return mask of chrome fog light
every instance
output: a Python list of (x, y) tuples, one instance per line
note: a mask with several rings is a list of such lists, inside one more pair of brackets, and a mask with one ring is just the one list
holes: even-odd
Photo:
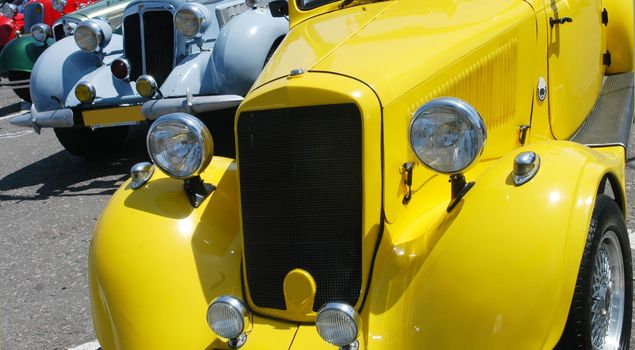
[(44, 42), (49, 38), (51, 37), (51, 29), (47, 24), (43, 23), (40, 23), (33, 25), (30, 30), (33, 38), (37, 41), (40, 42)]
[(199, 34), (204, 33), (208, 28), (211, 17), (209, 10), (205, 6), (195, 3), (186, 3), (179, 8), (174, 17), (174, 21), (175, 27), (180, 34), (187, 38), (192, 38)]
[(214, 299), (207, 309), (207, 322), (212, 331), (220, 337), (234, 341), (233, 347), (240, 347), (240, 345), (235, 343), (240, 340), (245, 341), (244, 333), (250, 324), (250, 315), (245, 305), (238, 299), (229, 295), (225, 295)]
[(157, 167), (170, 176), (180, 179), (187, 179), (199, 175), (209, 164), (213, 155), (213, 142), (211, 134), (207, 128), (200, 120), (193, 116), (185, 113), (171, 113), (158, 118), (151, 126), (147, 136), (147, 146), (150, 157)]
[(98, 19), (90, 19), (80, 23), (76, 28), (74, 34), (74, 39), (79, 48), (87, 52), (93, 52), (101, 48), (103, 48), (109, 43), (112, 36), (112, 29), (108, 23)]
[(152, 76), (148, 75), (141, 75), (136, 81), (136, 89), (139, 94), (140, 95), (146, 98), (152, 98), (156, 94), (158, 89), (158, 85), (156, 81)]
[(152, 176), (154, 172), (154, 167), (151, 163), (147, 162), (142, 162), (134, 165), (131, 169), (131, 186), (133, 189), (137, 189), (141, 187), (147, 183)]
[(352, 306), (342, 303), (328, 303), (321, 307), (317, 314), (316, 325), (318, 333), (323, 340), (333, 345), (342, 347), (351, 345), (356, 342), (361, 330), (361, 319), (359, 315)]
[(83, 82), (79, 82), (75, 88), (75, 95), (78, 100), (82, 103), (89, 103), (93, 102), (96, 97), (96, 91), (93, 85), (85, 81), (81, 81)]
[(475, 164), (478, 157), (482, 154), (487, 136), (485, 127), (482, 118), (474, 108), (466, 102), (456, 98), (445, 97), (432, 100), (419, 108), (412, 118), (409, 130), (409, 139), (411, 147), (416, 156), (422, 164), (434, 171), (446, 174), (456, 174), (466, 171), (471, 165)]
[(14, 4), (7, 3), (5, 2), (1, 9), (2, 15), (10, 19), (13, 19), (14, 17), (18, 12), (18, 7)]

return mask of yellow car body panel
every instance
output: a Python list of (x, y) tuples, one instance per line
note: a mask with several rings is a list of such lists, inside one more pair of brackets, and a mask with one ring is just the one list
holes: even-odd
[[(619, 46), (619, 40), (633, 39), (632, 4), (617, 0), (602, 2), (611, 14), (607, 28), (597, 20), (588, 40), (580, 40), (580, 24), (589, 22), (603, 10), (599, 1), (505, 1), (440, 1), (398, 0), (354, 3), (340, 10), (338, 1), (302, 11), (295, 0), (289, 3), (291, 29), (236, 112), (235, 134), (242, 115), (268, 110), (353, 103), (361, 115), (362, 175), (361, 290), (355, 306), (363, 319), (359, 341), (361, 349), (554, 349), (565, 326), (598, 189), (607, 177), (613, 180), (617, 202), (625, 209), (624, 147), (607, 145), (595, 149), (563, 140), (576, 130), (596, 99), (603, 74), (632, 70), (632, 45)], [(253, 302), (247, 277), (241, 201), (239, 140), (236, 136), (237, 160), (215, 157), (201, 177), (218, 188), (196, 209), (188, 202), (182, 183), (157, 171), (146, 185), (135, 191), (126, 183), (114, 194), (97, 225), (91, 249), (89, 272), (96, 334), (104, 350), (125, 349), (228, 349), (227, 341), (216, 337), (205, 322), (207, 306), (215, 297), (228, 294), (243, 300), (254, 315), (243, 349), (333, 349), (316, 333), (314, 296), (320, 287), (300, 265), (281, 284), (287, 309), (263, 308)], [(447, 210), (451, 197), (448, 176), (435, 173), (419, 163), (408, 142), (408, 127), (414, 113), (424, 103), (441, 96), (459, 97), (475, 107), (486, 123), (488, 138), (481, 160), (464, 175), (476, 184), (451, 212)], [(542, 160), (536, 177), (520, 187), (512, 183), (513, 158), (522, 151), (534, 151)], [(559, 50), (601, 53), (605, 48), (614, 52), (613, 64), (607, 67), (599, 54), (566, 67), (572, 56), (559, 56)], [(411, 200), (403, 200), (409, 191), (404, 163), (414, 162)], [(540, 99), (536, 90), (540, 81), (546, 81), (548, 93)], [(550, 19), (572, 16), (574, 21), (550, 26)], [(520, 130), (530, 127), (524, 138)]]

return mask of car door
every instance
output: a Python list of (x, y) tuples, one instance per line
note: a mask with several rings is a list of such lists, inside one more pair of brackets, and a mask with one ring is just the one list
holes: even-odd
[(544, 0), (547, 14), (548, 38), (548, 64), (549, 68), (548, 79), (550, 122), (553, 135), (558, 139), (566, 139), (573, 135), (592, 108), (601, 87), (604, 72), (603, 55), (605, 49), (604, 26), (602, 22), (602, 0)]

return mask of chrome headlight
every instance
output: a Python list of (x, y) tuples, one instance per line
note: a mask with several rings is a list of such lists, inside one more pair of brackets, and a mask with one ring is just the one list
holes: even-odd
[(83, 51), (92, 52), (105, 47), (110, 41), (112, 34), (112, 29), (109, 24), (103, 21), (94, 19), (90, 19), (82, 22), (75, 28), (74, 37), (76, 43)]
[(463, 172), (476, 162), (483, 150), (487, 136), (485, 127), (482, 118), (472, 106), (460, 99), (444, 97), (432, 100), (419, 108), (415, 113), (410, 124), (409, 133), (410, 146), (421, 163), (432, 170), (443, 174), (454, 174)]
[(59, 12), (63, 12), (64, 10), (65, 5), (66, 7), (67, 1), (65, 0), (53, 0), (52, 2), (52, 6), (55, 10)]
[(165, 173), (175, 178), (186, 179), (199, 175), (208, 165), (213, 155), (213, 142), (212, 137), (208, 129), (200, 120), (193, 116), (185, 113), (171, 113), (158, 118), (151, 126), (147, 137), (147, 148), (152, 161)]
[(47, 24), (43, 23), (39, 23), (34, 25), (30, 28), (32, 36), (36, 41), (41, 42), (45, 42), (50, 36), (51, 38), (51, 30), (49, 26)]
[(208, 27), (211, 20), (211, 15), (208, 9), (203, 5), (196, 3), (188, 3), (181, 6), (174, 16), (174, 23), (177, 30), (180, 34), (188, 38), (192, 38), (199, 34), (204, 33)]
[(12, 19), (16, 15), (18, 11), (18, 7), (14, 4), (6, 3), (3, 4), (1, 11), (2, 11), (2, 15), (10, 19)]
[(321, 338), (332, 345), (343, 347), (353, 344), (358, 338), (361, 328), (361, 319), (359, 315), (352, 306), (342, 303), (328, 303), (321, 307), (317, 314), (316, 323), (317, 330)]
[(234, 339), (240, 337), (248, 327), (250, 322), (249, 313), (243, 303), (238, 299), (231, 296), (225, 295), (217, 298), (209, 305), (207, 312), (207, 321), (210, 328), (220, 337), (227, 339)]
[(154, 97), (158, 90), (158, 84), (152, 76), (148, 75), (141, 75), (136, 81), (136, 89), (139, 94), (140, 95), (148, 99)]

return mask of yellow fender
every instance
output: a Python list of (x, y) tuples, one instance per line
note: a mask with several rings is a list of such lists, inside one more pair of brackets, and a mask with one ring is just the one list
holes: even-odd
[(97, 224), (90, 250), (89, 278), (95, 329), (103, 349), (204, 349), (214, 342), (215, 337), (205, 322), (208, 303), (215, 297), (222, 294), (242, 295), (240, 276), (241, 244), (239, 236), (238, 208), (235, 163), (230, 159), (215, 157), (202, 178), (218, 187), (199, 208), (195, 209), (190, 205), (183, 188), (183, 181), (171, 179), (156, 169), (152, 179), (142, 188), (133, 191), (127, 182), (114, 194)]
[[(559, 340), (565, 325), (598, 188), (605, 175), (613, 177), (623, 199), (624, 149), (618, 146), (605, 148), (601, 151), (570, 142), (552, 141), (521, 148), (494, 162), (474, 179), (476, 184), (450, 213), (446, 213), (447, 201), (431, 209), (411, 208), (393, 224), (387, 224), (378, 252), (369, 296), (363, 311), (364, 324), (368, 328), (363, 341), (369, 348), (378, 349), (414, 348), (429, 349), (552, 349)], [(514, 157), (521, 151), (535, 151), (541, 158), (540, 170), (531, 181), (521, 186), (515, 186), (510, 176)]]

